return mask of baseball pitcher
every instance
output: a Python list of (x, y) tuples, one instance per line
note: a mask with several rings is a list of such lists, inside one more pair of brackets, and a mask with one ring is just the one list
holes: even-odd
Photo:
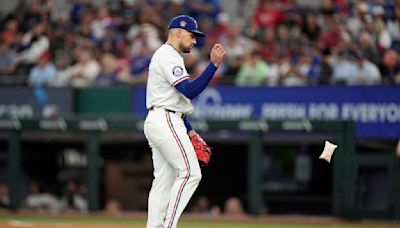
[(210, 62), (202, 74), (193, 80), (189, 80), (189, 76), (185, 67), (181, 53), (189, 53), (196, 42), (196, 38), (205, 36), (198, 28), (197, 22), (192, 17), (185, 15), (180, 15), (175, 17), (170, 21), (167, 41), (153, 55), (150, 63), (146, 94), (146, 106), (149, 111), (144, 124), (144, 132), (152, 152), (154, 172), (154, 177), (148, 200), (148, 217), (147, 228), (176, 227), (181, 214), (198, 186), (202, 176), (200, 166), (207, 165), (211, 155), (211, 151), (202, 138), (193, 130), (187, 117), (194, 109), (191, 100), (204, 90), (222, 61), (225, 54), (223, 46), (219, 44), (214, 45), (210, 53)]

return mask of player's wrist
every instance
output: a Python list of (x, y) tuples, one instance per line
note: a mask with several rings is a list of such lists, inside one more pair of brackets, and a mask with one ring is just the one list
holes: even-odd
[(220, 64), (216, 63), (212, 61), (210, 61), (209, 65), (212, 65), (215, 69), (219, 67)]
[(193, 130), (192, 130), (188, 131), (189, 138), (190, 137), (194, 137), (192, 136), (196, 135), (196, 132)]

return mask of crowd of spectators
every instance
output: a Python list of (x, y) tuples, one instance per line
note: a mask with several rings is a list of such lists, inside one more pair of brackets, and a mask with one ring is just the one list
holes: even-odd
[(210, 218), (221, 217), (227, 217), (240, 219), (241, 218), (245, 218), (249, 215), (247, 215), (242, 201), (239, 197), (233, 196), (228, 197), (225, 201), (221, 207), (217, 205), (210, 205), (210, 201), (207, 197), (203, 195), (198, 198), (194, 201), (194, 205), (189, 208), (189, 212), (193, 215), (197, 215), (206, 217)]
[(65, 0), (61, 7), (53, 0), (20, 0), (14, 11), (0, 17), (0, 73), (1, 83), (20, 83), (32, 86), (79, 87), (146, 84), (147, 69), (153, 52), (164, 42), (167, 32), (167, 24), (173, 16), (180, 14), (189, 14), (198, 20), (200, 29), (208, 35), (205, 39), (199, 38), (196, 47), (191, 53), (184, 56), (188, 70), (193, 76), (198, 75), (207, 64), (210, 46), (216, 42), (223, 43), (227, 53), (224, 64), (220, 67), (212, 81), (213, 85), (228, 84), (240, 86), (299, 86), (322, 85), (400, 85), (400, 0), (374, 0), (366, 1), (344, 0), (324, 0), (315, 6), (305, 6), (294, 0), (257, 0), (256, 6), (249, 18), (233, 17), (227, 14), (218, 0), (108, 0), (101, 4), (87, 0)]
[(36, 181), (32, 181), (30, 184), (29, 190), (23, 203), (22, 206), (23, 209), (31, 210), (36, 212), (57, 213), (64, 212), (62, 213), (74, 212), (78, 212), (83, 213), (88, 212), (89, 207), (88, 206), (87, 192), (86, 185), (82, 182), (70, 179), (66, 182), (64, 186), (60, 195), (60, 196), (45, 190), (43, 185)]

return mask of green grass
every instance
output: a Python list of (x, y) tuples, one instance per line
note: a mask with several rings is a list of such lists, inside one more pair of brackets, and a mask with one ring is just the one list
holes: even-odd
[[(204, 220), (200, 221), (182, 219), (178, 227), (187, 228), (356, 228), (360, 227), (364, 228), (391, 227), (395, 227), (399, 224), (382, 224), (376, 225), (358, 224), (286, 224), (282, 223), (276, 224), (245, 221), (216, 221), (212, 220), (208, 221)], [(39, 215), (35, 216), (13, 215), (3, 216), (5, 215), (0, 215), (0, 226), (15, 221), (35, 224), (40, 223), (49, 223), (78, 224), (101, 224), (106, 225), (108, 224), (129, 226), (130, 225), (137, 225), (145, 227), (146, 219), (131, 218), (127, 217), (117, 218), (107, 218), (96, 216), (53, 216)]]
[(38, 215), (36, 216), (0, 216), (0, 223), (7, 223), (11, 221), (17, 221), (33, 223), (50, 223), (83, 224), (113, 224), (122, 225), (145, 224), (146, 220), (124, 218), (104, 218), (93, 216), (95, 217), (86, 216), (80, 217), (82, 216), (52, 216)]

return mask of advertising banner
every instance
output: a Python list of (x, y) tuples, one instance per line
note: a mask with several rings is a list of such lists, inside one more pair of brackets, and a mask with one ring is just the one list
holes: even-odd
[(24, 119), (36, 117), (40, 117), (49, 118), (59, 116), (64, 116), (71, 115), (73, 111), (73, 90), (68, 88), (41, 88), (19, 87), (1, 87), (0, 92), (0, 118), (11, 118)]
[[(356, 122), (356, 133), (358, 138), (400, 138), (400, 87), (336, 87), (332, 86), (320, 87), (268, 87), (240, 88), (232, 86), (223, 86), (219, 87), (209, 87), (193, 100), (195, 107), (195, 112), (190, 115), (190, 118), (217, 119), (228, 120), (255, 118), (264, 118), (268, 120), (293, 119), (302, 119), (307, 118), (311, 120), (352, 120)], [(135, 90), (135, 114), (142, 116), (146, 115), (147, 111), (145, 107), (145, 87), (140, 87)]]

